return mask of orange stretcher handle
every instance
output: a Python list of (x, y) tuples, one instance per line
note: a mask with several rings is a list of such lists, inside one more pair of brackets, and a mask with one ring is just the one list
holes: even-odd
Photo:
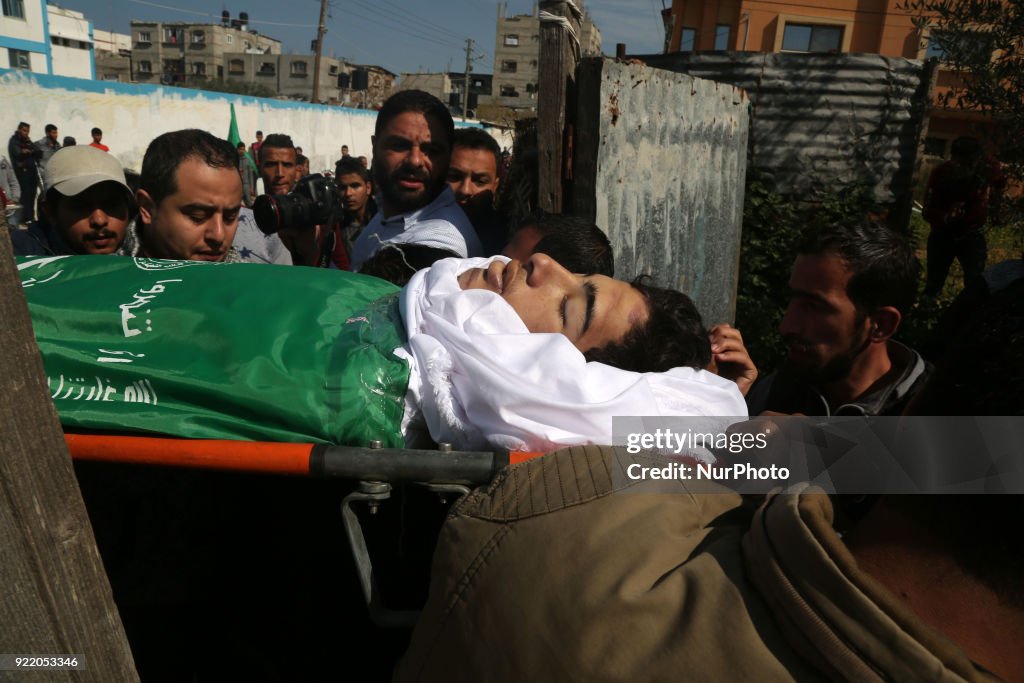
[(510, 451), (509, 456), (509, 465), (518, 464), (536, 458), (544, 456), (545, 452)]
[(309, 476), (310, 455), (314, 444), (253, 442), (222, 440), (204, 440), (88, 434), (65, 434), (65, 439), (73, 459), (138, 464), (201, 468)]

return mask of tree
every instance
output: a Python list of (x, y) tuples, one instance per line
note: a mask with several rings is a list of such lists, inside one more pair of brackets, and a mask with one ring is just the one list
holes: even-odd
[(907, 0), (901, 7), (915, 16), (914, 22), (920, 31), (928, 30), (929, 54), (939, 58), (958, 75), (957, 82), (942, 98), (942, 105), (987, 113), (996, 123), (997, 139), (991, 140), (999, 147), (999, 158), (1016, 178), (1024, 178), (1024, 0)]

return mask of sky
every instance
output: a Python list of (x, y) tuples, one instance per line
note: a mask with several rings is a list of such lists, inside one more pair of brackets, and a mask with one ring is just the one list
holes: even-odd
[[(412, 72), (464, 71), (466, 39), (474, 40), (474, 72), (493, 73), (496, 23), (498, 12), (498, 0), (329, 0), (324, 53), (353, 62), (380, 65), (395, 73)], [(243, 11), (249, 14), (250, 28), (281, 41), (283, 52), (309, 53), (319, 16), (320, 0), (222, 0), (218, 3), (207, 0), (56, 0), (55, 4), (83, 12), (96, 29), (130, 34), (130, 20), (208, 22), (219, 22), (221, 11), (227, 9), (233, 18)], [(624, 42), (631, 54), (660, 53), (663, 39), (660, 9), (671, 0), (587, 0), (585, 5), (601, 31), (604, 54), (614, 54), (616, 43)], [(532, 0), (508, 0), (508, 15), (531, 13)]]

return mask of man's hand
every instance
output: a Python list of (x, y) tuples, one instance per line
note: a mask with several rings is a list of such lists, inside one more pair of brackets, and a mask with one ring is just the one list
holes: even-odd
[(758, 372), (743, 343), (742, 336), (739, 330), (727, 324), (720, 324), (715, 326), (710, 330), (709, 337), (711, 343), (712, 359), (712, 370), (721, 376), (736, 382), (741, 394), (746, 396), (758, 376)]

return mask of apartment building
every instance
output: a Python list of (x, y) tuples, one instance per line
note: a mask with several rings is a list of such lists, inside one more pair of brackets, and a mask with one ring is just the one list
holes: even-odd
[(281, 55), (281, 42), (248, 29), (248, 16), (243, 12), (235, 21), (226, 16), (222, 24), (170, 22), (131, 21), (133, 47), (132, 54), (134, 81), (170, 85), (201, 82), (206, 79), (225, 79), (224, 55), (228, 53), (255, 55)]
[[(901, 8), (902, 0), (833, 0), (825, 4), (819, 0), (788, 0), (781, 2), (766, 0), (673, 0), (671, 8), (663, 13), (666, 33), (666, 53), (717, 50), (805, 53), (871, 53), (911, 59), (942, 58), (942, 52), (927, 29), (921, 30), (914, 26), (913, 17)], [(960, 135), (982, 135), (990, 123), (981, 115), (941, 107), (938, 100), (957, 82), (956, 74), (940, 65), (936, 87), (936, 103), (931, 112), (925, 152), (937, 156), (947, 156), (950, 142)]]
[(51, 57), (51, 74), (94, 80), (96, 71), (93, 37), (93, 26), (83, 13), (50, 4), (47, 8), (48, 28)]
[(51, 61), (47, 9), (44, 0), (0, 0), (0, 68), (21, 69), (37, 73), (47, 74), (51, 73)]
[[(490, 103), (516, 110), (534, 110), (536, 106), (536, 95), (539, 70), (540, 48), (540, 22), (535, 4), (530, 14), (507, 15), (507, 3), (499, 4), (496, 31), (492, 93)], [(585, 10), (580, 35), (582, 57), (601, 55), (601, 33)]]
[(131, 62), (132, 40), (130, 35), (94, 29), (93, 34), (93, 39), (95, 63), (95, 79), (100, 80), (123, 82), (131, 82)]

